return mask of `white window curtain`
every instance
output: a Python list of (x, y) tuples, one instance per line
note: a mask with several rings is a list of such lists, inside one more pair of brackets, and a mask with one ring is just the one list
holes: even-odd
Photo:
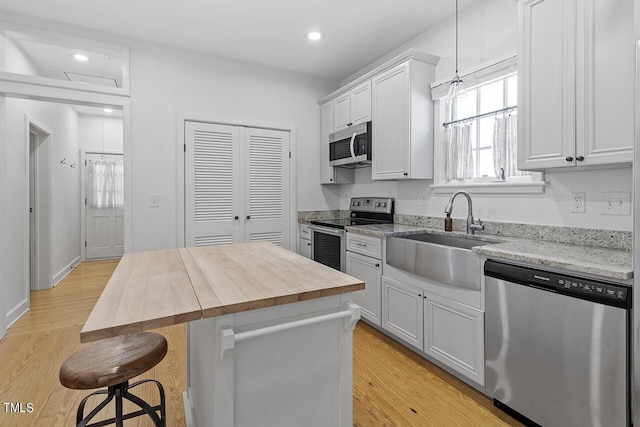
[(496, 175), (499, 179), (503, 179), (507, 177), (530, 175), (530, 172), (524, 172), (517, 169), (517, 114), (512, 112), (510, 114), (495, 118), (493, 133), (493, 152), (494, 170)]
[(445, 178), (447, 181), (456, 180), (464, 180), (471, 179), (474, 174), (474, 166), (471, 139), (471, 123), (459, 123), (457, 124), (448, 126), (445, 130), (445, 142), (444, 146), (445, 154)]
[(123, 162), (107, 159), (100, 160), (90, 160), (88, 166), (88, 203), (91, 208), (121, 208), (124, 204), (124, 175)]

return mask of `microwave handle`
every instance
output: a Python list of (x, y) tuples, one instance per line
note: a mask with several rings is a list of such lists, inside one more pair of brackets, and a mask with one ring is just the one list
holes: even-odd
[(354, 143), (357, 133), (354, 132), (350, 142), (350, 149), (351, 155), (354, 160), (356, 159), (356, 157), (354, 149)]

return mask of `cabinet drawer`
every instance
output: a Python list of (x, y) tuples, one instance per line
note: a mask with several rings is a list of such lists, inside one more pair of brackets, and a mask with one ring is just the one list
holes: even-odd
[(354, 233), (347, 233), (347, 238), (346, 249), (349, 251), (372, 257), (378, 259), (382, 259), (382, 238), (373, 237)]
[(308, 225), (302, 224), (300, 226), (300, 238), (303, 239), (310, 240), (311, 238), (311, 231)]

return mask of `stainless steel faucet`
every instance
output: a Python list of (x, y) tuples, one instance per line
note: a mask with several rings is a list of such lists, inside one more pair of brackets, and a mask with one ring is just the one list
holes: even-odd
[(466, 230), (467, 234), (474, 234), (476, 230), (484, 230), (484, 225), (480, 219), (474, 220), (472, 212), (472, 200), (470, 196), (466, 191), (460, 190), (453, 194), (450, 199), (445, 209), (445, 214), (451, 215), (453, 208), (453, 202), (457, 195), (461, 194), (465, 196), (467, 200), (468, 204), (468, 208), (467, 225)]

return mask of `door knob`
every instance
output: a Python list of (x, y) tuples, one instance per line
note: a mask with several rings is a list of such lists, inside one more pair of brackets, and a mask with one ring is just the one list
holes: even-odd
[(240, 219), (238, 218), (240, 217), (236, 215), (234, 218), (236, 220)]
[(251, 218), (250, 215), (247, 215), (246, 218), (247, 220)]

